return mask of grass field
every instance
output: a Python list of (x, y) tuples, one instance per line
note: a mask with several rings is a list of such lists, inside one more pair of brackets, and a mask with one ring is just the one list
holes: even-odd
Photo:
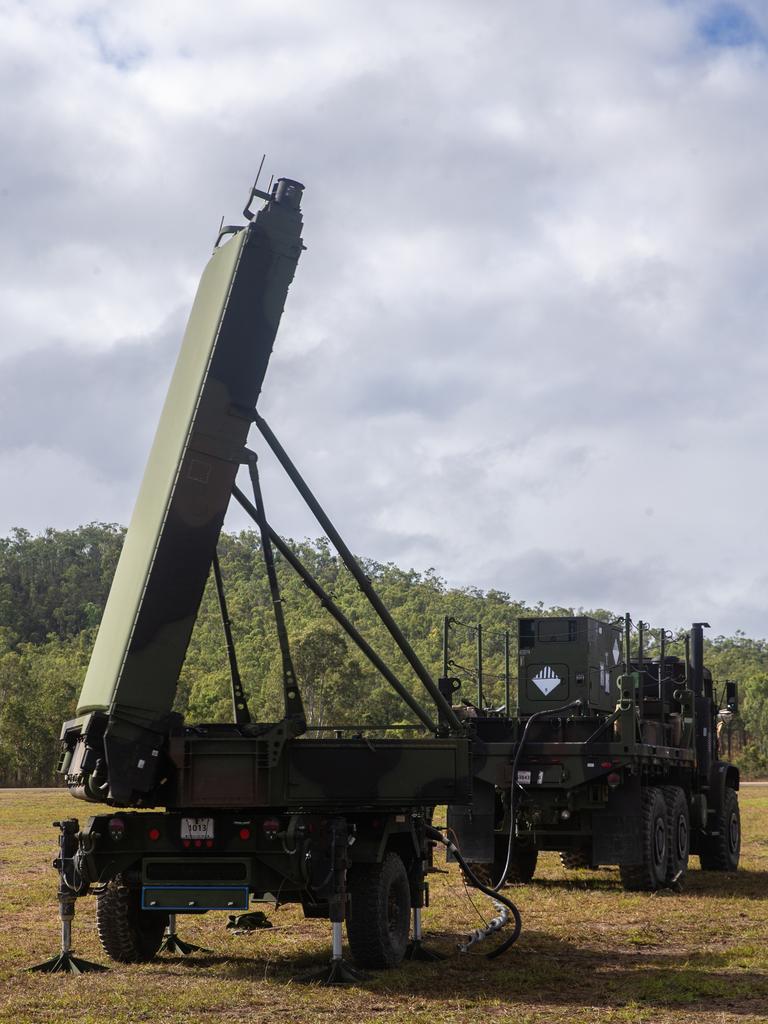
[[(117, 966), (109, 973), (75, 978), (24, 973), (23, 968), (56, 952), (58, 938), (54, 874), (49, 865), (55, 845), (51, 820), (85, 811), (62, 791), (0, 791), (0, 1020), (15, 1022), (184, 1022), (237, 1022), (335, 1020), (341, 1022), (397, 1021), (432, 1022), (604, 1022), (768, 1022), (768, 784), (742, 788), (743, 870), (732, 876), (690, 872), (684, 894), (623, 894), (615, 870), (564, 872), (556, 855), (544, 855), (534, 884), (508, 890), (521, 909), (525, 929), (517, 945), (497, 961), (487, 961), (482, 945), (469, 955), (456, 954), (456, 941), (479, 923), (457, 871), (431, 876), (433, 906), (424, 914), (427, 939), (450, 958), (439, 964), (407, 964), (397, 971), (376, 973), (357, 987), (331, 990), (292, 982), (295, 973), (329, 957), (328, 923), (305, 919), (290, 906), (270, 913), (275, 928), (239, 936), (225, 930), (225, 914), (180, 920), (181, 935), (213, 951), (184, 958), (163, 956), (147, 966)], [(74, 945), (78, 954), (107, 963), (95, 936), (93, 897), (79, 901)], [(486, 913), (489, 901), (476, 895), (476, 906)]]

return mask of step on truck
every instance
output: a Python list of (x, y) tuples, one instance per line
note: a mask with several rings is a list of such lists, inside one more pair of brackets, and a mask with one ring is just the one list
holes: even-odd
[[(703, 870), (736, 871), (740, 855), (739, 770), (719, 757), (717, 726), (721, 703), (733, 714), (738, 710), (737, 684), (728, 681), (717, 695), (710, 670), (704, 664), (703, 622), (676, 639), (681, 654), (668, 653), (673, 638), (665, 629), (657, 632), (654, 658), (644, 651), (650, 628), (640, 621), (635, 630), (628, 614), (622, 622), (604, 622), (588, 616), (521, 618), (518, 624), (517, 714), (464, 704), (459, 713), (475, 720), (477, 737), (486, 739), (492, 751), (506, 730), (510, 739), (504, 784), (496, 778), (493, 799), (495, 834), (493, 850), (476, 841), (471, 815), (461, 806), (452, 812), (452, 825), (465, 852), (487, 876), (526, 883), (534, 876), (539, 851), (558, 851), (565, 868), (591, 868), (617, 864), (624, 889), (650, 891), (682, 884), (691, 854), (697, 855)], [(478, 778), (493, 776), (481, 765)]]
[[(60, 771), (73, 797), (100, 806), (83, 827), (75, 817), (57, 823), (61, 953), (38, 969), (77, 972), (95, 967), (72, 954), (72, 924), (77, 898), (96, 894), (98, 934), (106, 954), (120, 962), (148, 961), (161, 949), (190, 950), (176, 932), (177, 917), (221, 910), (239, 927), (265, 920), (252, 906), (299, 904), (307, 917), (324, 917), (331, 922), (332, 958), (321, 979), (334, 984), (357, 976), (342, 956), (342, 923), (357, 967), (392, 967), (407, 957), (429, 957), (422, 944), (421, 914), (429, 896), (426, 878), (435, 842), (447, 842), (431, 821), (435, 805), (472, 805), (472, 736), (394, 620), (257, 407), (288, 291), (302, 249), (302, 184), (282, 177), (266, 193), (253, 186), (241, 226), (222, 226), (198, 289), (73, 720), (63, 723)], [(362, 720), (331, 727), (308, 723), (292, 659), (275, 562), (277, 552), (405, 703), (405, 726)], [(231, 628), (217, 543), (231, 498), (252, 518), (259, 532), (282, 664), (283, 717), (263, 722), (249, 704)], [(252, 425), (316, 517), (416, 677), (408, 686), (379, 656), (267, 519), (256, 453), (246, 445)], [(230, 672), (233, 720), (228, 723), (188, 723), (173, 707), (179, 677), (208, 577), (216, 587)], [(517, 922), (507, 945), (519, 934), (519, 918), (509, 899), (490, 893)], [(248, 494), (238, 486), (238, 472), (249, 481)]]

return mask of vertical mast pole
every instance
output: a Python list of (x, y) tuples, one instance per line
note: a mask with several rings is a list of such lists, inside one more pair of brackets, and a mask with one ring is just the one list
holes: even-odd
[(504, 665), (505, 693), (505, 713), (508, 717), (510, 714), (510, 639), (509, 629), (504, 632)]

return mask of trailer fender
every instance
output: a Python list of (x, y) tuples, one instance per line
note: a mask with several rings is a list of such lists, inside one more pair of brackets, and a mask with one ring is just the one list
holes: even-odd
[(363, 831), (358, 830), (352, 850), (352, 861), (371, 863), (381, 863), (389, 850), (399, 853), (406, 864), (423, 856), (423, 840), (419, 834), (423, 829), (417, 831), (416, 822), (411, 814), (389, 814), (377, 828), (372, 825)]

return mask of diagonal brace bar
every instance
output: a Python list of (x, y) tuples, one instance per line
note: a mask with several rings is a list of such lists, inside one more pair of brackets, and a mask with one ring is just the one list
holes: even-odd
[(247, 451), (249, 472), (254, 495), (255, 520), (259, 528), (263, 556), (267, 573), (282, 661), (285, 718), (293, 723), (294, 735), (298, 735), (306, 730), (306, 718), (291, 656), (273, 553), (261, 493), (256, 454)]
[(237, 725), (252, 723), (251, 717), (239, 672), (236, 654), (224, 591), (223, 582), (217, 551), (214, 551), (212, 563), (216, 588), (225, 638), (226, 649), (230, 668), (232, 701), (234, 720)]
[[(315, 595), (322, 605), (342, 628), (373, 665), (384, 677), (427, 729), (433, 733), (438, 733), (437, 726), (420, 704), (409, 692), (344, 614), (338, 606), (274, 529), (267, 524), (268, 535), (274, 546), (297, 573), (304, 583)], [(236, 485), (233, 489), (233, 496), (250, 516), (257, 521), (257, 511)]]
[(345, 565), (356, 581), (438, 708), (442, 717), (458, 732), (462, 731), (462, 725), (450, 704), (440, 692), (435, 682), (400, 629), (349, 549), (264, 419), (255, 410), (252, 414), (255, 423), (294, 485), (337, 550)]

